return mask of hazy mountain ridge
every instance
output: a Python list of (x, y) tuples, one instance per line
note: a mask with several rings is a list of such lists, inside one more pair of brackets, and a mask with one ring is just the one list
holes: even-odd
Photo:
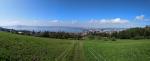
[(127, 28), (89, 28), (77, 27), (63, 26), (33, 26), (19, 25), (16, 25), (12, 26), (0, 26), (2, 27), (10, 29), (20, 30), (24, 30), (35, 31), (46, 31), (59, 32), (61, 31), (62, 33), (62, 31), (67, 32), (83, 32), (91, 30), (96, 31), (118, 31), (126, 29)]

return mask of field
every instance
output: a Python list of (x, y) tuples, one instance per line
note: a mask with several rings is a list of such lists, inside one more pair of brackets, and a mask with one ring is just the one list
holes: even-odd
[(17, 35), (8, 33), (0, 32), (0, 61), (53, 61), (57, 59), (62, 53), (63, 52), (67, 49), (65, 48), (70, 48), (70, 46), (72, 46), (73, 41), (64, 40), (54, 39), (42, 38), (27, 36)]
[(150, 61), (150, 40), (121, 40), (113, 41), (95, 40), (74, 40), (56, 39), (44, 38), (28, 36), (18, 35), (9, 33), (1, 32), (0, 33), (0, 61)]
[(95, 40), (97, 41), (86, 41), (84, 46), (87, 59), (85, 60), (88, 61), (150, 61), (150, 40), (126, 40), (110, 41), (101, 41)]

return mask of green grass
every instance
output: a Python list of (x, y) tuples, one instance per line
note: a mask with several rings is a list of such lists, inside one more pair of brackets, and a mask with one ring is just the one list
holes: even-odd
[(62, 52), (63, 52), (73, 44), (73, 41), (69, 40), (65, 40), (53, 39), (43, 38), (28, 36), (17, 35), (3, 32), (0, 32), (0, 61), (53, 61), (58, 58), (58, 56), (62, 54)]
[(85, 50), (85, 54), (87, 58), (86, 61), (150, 61), (150, 40), (125, 40), (109, 41), (100, 41), (97, 40), (93, 41), (86, 41), (84, 46)]
[(119, 40), (115, 41), (107, 40), (109, 41), (99, 40), (74, 40), (56, 39), (44, 38), (29, 36), (18, 35), (4, 32), (0, 32), (0, 61), (150, 61), (150, 40), (146, 39), (147, 40)]

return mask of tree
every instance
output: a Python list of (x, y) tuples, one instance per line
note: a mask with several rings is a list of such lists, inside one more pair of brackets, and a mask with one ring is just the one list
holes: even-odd
[(50, 32), (46, 31), (44, 32), (43, 32), (41, 36), (44, 37), (49, 37), (49, 33)]

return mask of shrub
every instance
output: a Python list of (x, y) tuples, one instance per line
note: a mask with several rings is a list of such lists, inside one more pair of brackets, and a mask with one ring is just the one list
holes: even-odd
[(144, 39), (144, 36), (136, 36), (132, 38), (136, 40), (143, 39)]
[(91, 35), (87, 37), (89, 38), (87, 39), (92, 40), (96, 38), (92, 35)]
[(109, 41), (107, 37), (102, 38), (105, 40), (103, 41)]
[(113, 41), (117, 41), (115, 37), (112, 37), (111, 40)]
[(148, 39), (150, 39), (150, 36), (145, 37)]
[(103, 38), (100, 36), (95, 36), (95, 39), (100, 40)]

